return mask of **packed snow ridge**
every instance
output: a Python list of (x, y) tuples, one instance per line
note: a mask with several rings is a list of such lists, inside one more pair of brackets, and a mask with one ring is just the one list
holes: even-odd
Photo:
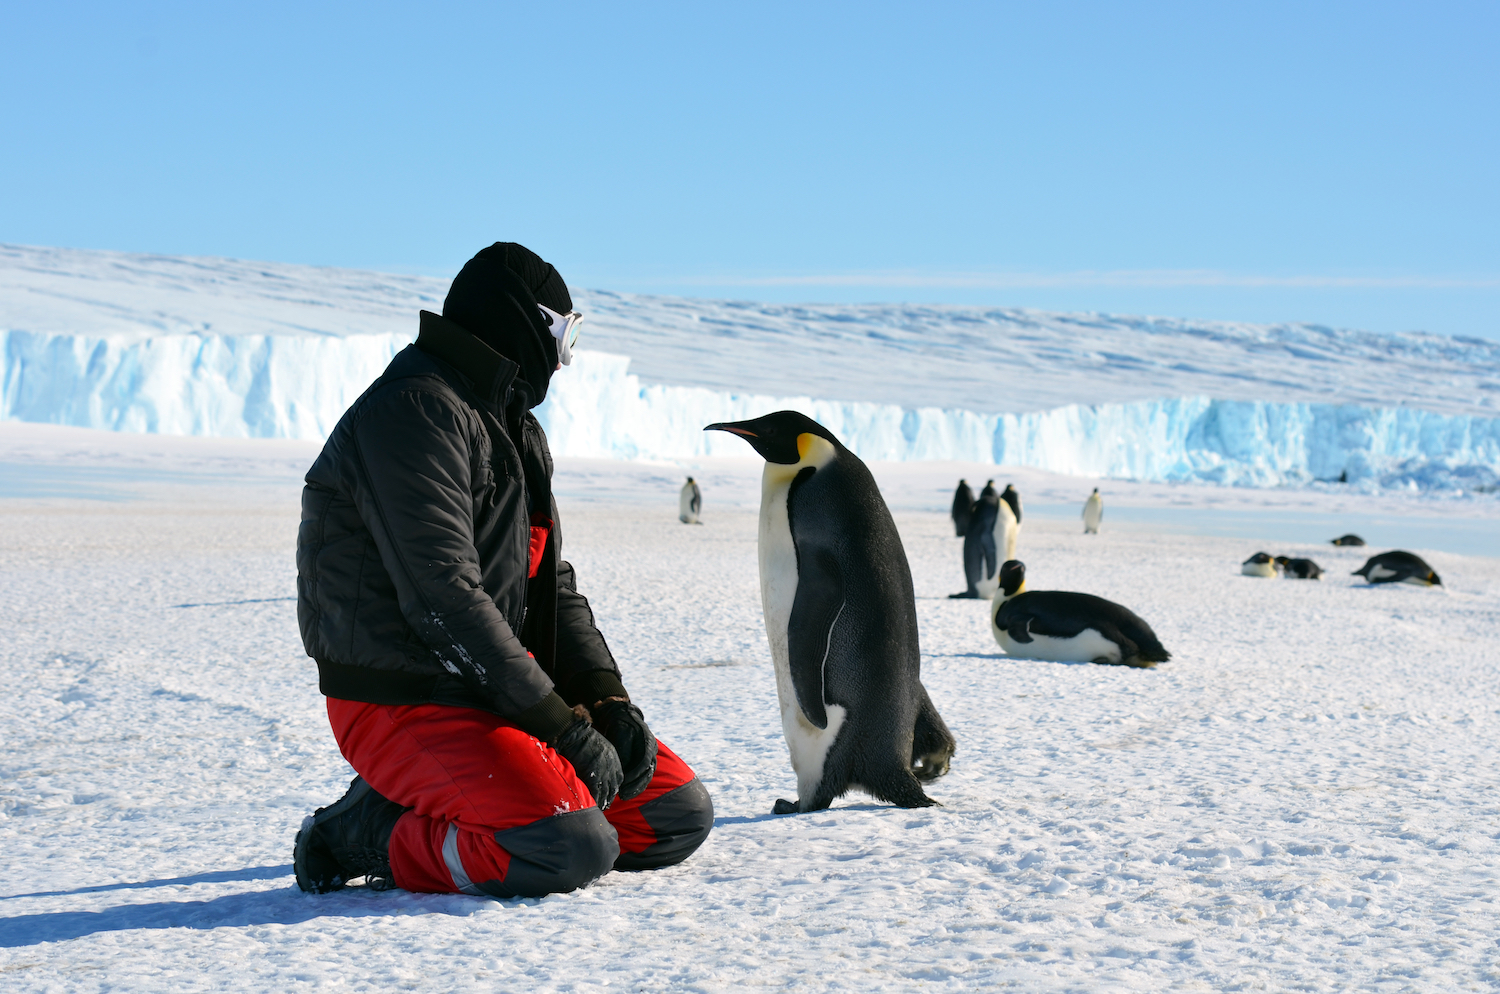
[[(773, 305), (580, 291), (575, 304), (588, 314), (584, 352), (559, 376), (539, 414), (559, 455), (672, 460), (746, 453), (734, 438), (702, 433), (703, 425), (792, 407), (817, 418), (866, 459), (988, 461), (1091, 476), (1269, 485), (1343, 479), (1361, 488), (1488, 489), (1500, 479), (1500, 343), (1419, 333), (1384, 335), (1306, 325), (1267, 326), (965, 307), (870, 305)], [(321, 438), (396, 352), (414, 338), (418, 309), (440, 309), (447, 280), (349, 270), (216, 259), (0, 246), (0, 418), (134, 431), (227, 436)]]

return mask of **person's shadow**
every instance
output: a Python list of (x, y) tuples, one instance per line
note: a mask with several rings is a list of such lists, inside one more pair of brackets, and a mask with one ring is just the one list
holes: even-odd
[[(474, 899), (456, 895), (415, 895), (399, 892), (401, 900), (390, 900), (391, 892), (373, 892), (359, 886), (328, 895), (306, 895), (292, 885), (273, 890), (238, 893), (200, 901), (169, 901), (120, 905), (98, 911), (61, 911), (0, 918), (0, 949), (69, 940), (101, 932), (135, 929), (178, 928), (200, 929), (271, 924), (294, 924), (329, 915), (342, 917), (397, 916), (435, 913), (468, 914), (474, 910)], [(244, 880), (271, 880), (292, 875), (292, 865), (262, 866), (140, 882), (103, 885), (76, 889), (0, 896), (0, 902), (24, 898), (56, 897), (116, 891)]]

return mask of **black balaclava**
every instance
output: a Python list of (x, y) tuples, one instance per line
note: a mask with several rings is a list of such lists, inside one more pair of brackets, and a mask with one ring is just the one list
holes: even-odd
[(536, 306), (538, 302), (561, 314), (572, 310), (571, 296), (560, 274), (540, 257), (517, 243), (498, 242), (478, 252), (454, 278), (441, 313), (520, 366), (518, 388), (527, 391), (526, 407), (535, 407), (545, 399), (548, 384), (558, 362), (557, 344)]

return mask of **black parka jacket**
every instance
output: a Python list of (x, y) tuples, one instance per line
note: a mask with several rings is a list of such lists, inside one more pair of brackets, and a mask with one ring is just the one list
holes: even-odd
[[(550, 490), (552, 462), (540, 424), (513, 397), (518, 367), (455, 323), (423, 311), (418, 342), (402, 351), (341, 419), (306, 477), (297, 549), (299, 622), (306, 651), (319, 664), (320, 688), (326, 696), (385, 704), (437, 703), (489, 710), (548, 742), (574, 718), (570, 706), (625, 694), (618, 669), (568, 564), (560, 559), (561, 535)], [(531, 528), (536, 510), (553, 521), (536, 578), (528, 579)]]

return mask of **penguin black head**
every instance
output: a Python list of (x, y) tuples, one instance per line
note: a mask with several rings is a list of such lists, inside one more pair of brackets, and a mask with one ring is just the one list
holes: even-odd
[(1023, 562), (1016, 560), (1009, 560), (1001, 565), (999, 572), (999, 589), (1004, 598), (1011, 598), (1025, 589), (1025, 567)]
[(1242, 565), (1253, 565), (1251, 564), (1262, 565), (1274, 562), (1273, 558), (1268, 554), (1264, 552), (1258, 552), (1245, 561)]
[(688, 476), (686, 480), (687, 483), (693, 483), (694, 481), (693, 477), (689, 476)]
[(806, 415), (792, 411), (780, 411), (752, 420), (707, 425), (704, 430), (719, 430), (741, 435), (767, 462), (793, 466), (802, 460), (804, 445), (798, 440), (806, 434), (827, 440), (837, 448), (841, 447), (831, 432)]

